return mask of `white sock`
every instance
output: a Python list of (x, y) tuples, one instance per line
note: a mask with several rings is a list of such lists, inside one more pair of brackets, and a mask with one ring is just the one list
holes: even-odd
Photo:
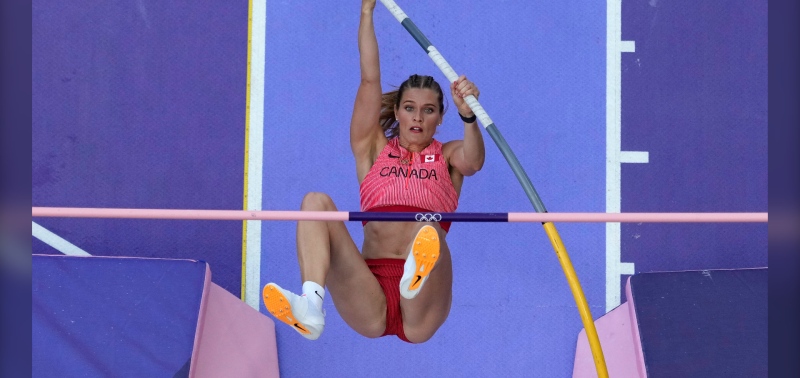
[(322, 305), (325, 295), (325, 291), (323, 287), (316, 283), (312, 281), (305, 281), (302, 286), (303, 293), (310, 301), (312, 303), (320, 310), (322, 309)]

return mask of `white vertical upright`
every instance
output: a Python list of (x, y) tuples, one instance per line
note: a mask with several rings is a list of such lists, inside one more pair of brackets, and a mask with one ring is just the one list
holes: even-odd
[[(264, 86), (265, 52), (266, 0), (251, 0), (250, 5), (248, 43), (249, 57), (248, 74), (247, 133), (247, 161), (245, 183), (245, 210), (262, 210), (263, 147), (264, 115)], [(243, 300), (254, 309), (258, 310), (260, 302), (261, 233), (261, 221), (255, 220), (247, 220), (245, 226), (246, 232), (244, 236), (244, 250), (242, 294)]]
[[(647, 163), (649, 158), (648, 153), (640, 151), (621, 151), (621, 53), (626, 52), (635, 52), (635, 46), (634, 41), (621, 41), (621, 0), (607, 0), (607, 22), (606, 119), (606, 213), (621, 213), (621, 163)], [(634, 264), (621, 262), (621, 225), (617, 222), (608, 222), (606, 226), (606, 313), (621, 303), (621, 276), (634, 274)]]

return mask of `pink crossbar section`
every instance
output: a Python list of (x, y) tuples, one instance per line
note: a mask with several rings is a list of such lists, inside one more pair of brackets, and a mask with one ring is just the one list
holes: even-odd
[(274, 323), (271, 319), (253, 309), (239, 299), (216, 284), (212, 283), (208, 287), (208, 296), (204, 296), (205, 304), (202, 311), (198, 335), (193, 353), (189, 377), (203, 378), (208, 377), (279, 377), (279, 372), (276, 339)]
[(622, 222), (649, 223), (653, 222), (666, 223), (696, 223), (719, 222), (725, 223), (756, 222), (768, 222), (768, 213), (719, 213), (665, 213), (660, 213), (508, 213), (508, 222)]
[(647, 373), (643, 356), (643, 351), (638, 325), (638, 321), (635, 309), (635, 303), (631, 289), (631, 277), (627, 277), (625, 290), (628, 306), (630, 325), (635, 354), (637, 369), (641, 378), (647, 378)]
[[(634, 361), (635, 355), (631, 332), (628, 303), (624, 303), (595, 321), (597, 331), (610, 377), (639, 378), (639, 374)], [(573, 372), (573, 378), (593, 378), (598, 377), (593, 357), (584, 328), (578, 336)]]
[(286, 221), (299, 220), (347, 221), (349, 217), (349, 212), (319, 211), (261, 211), (239, 210), (212, 210), (190, 209), (142, 209), (120, 208), (78, 208), (56, 207), (32, 207), (32, 216), (37, 217), (103, 218), (144, 219), (212, 220), (282, 220)]

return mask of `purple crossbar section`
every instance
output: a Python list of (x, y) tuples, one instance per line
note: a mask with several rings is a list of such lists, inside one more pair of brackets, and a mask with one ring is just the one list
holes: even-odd
[(417, 221), (430, 222), (434, 221), (479, 222), (508, 222), (508, 213), (435, 213), (399, 212), (349, 212), (349, 221)]

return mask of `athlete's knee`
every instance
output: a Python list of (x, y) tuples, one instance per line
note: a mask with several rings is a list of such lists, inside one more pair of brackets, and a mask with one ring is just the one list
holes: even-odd
[(369, 338), (374, 339), (382, 337), (385, 331), (385, 324), (375, 324), (374, 326), (370, 326), (364, 327), (359, 332), (365, 337)]
[(385, 318), (382, 320), (374, 319), (370, 321), (362, 319), (356, 324), (348, 323), (356, 332), (365, 337), (370, 338), (378, 338), (382, 337), (385, 332), (386, 328), (386, 323)]
[(303, 198), (301, 206), (301, 210), (320, 211), (325, 211), (336, 210), (335, 206), (330, 196), (324, 193), (318, 192), (309, 192)]
[(404, 332), (406, 337), (411, 343), (418, 344), (423, 343), (431, 339), (438, 329), (439, 328), (427, 327), (410, 327), (404, 326)]

